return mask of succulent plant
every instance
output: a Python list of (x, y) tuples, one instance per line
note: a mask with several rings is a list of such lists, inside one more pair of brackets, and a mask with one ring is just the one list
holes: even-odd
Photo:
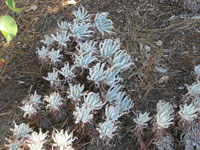
[(47, 35), (43, 36), (45, 37), (45, 40), (42, 40), (40, 41), (48, 46), (52, 44), (53, 44), (54, 40), (54, 39)]
[(158, 150), (175, 150), (174, 143), (173, 145), (174, 141), (173, 138), (170, 136), (161, 136), (160, 140), (154, 143), (155, 144), (157, 145)]
[(149, 113), (145, 112), (143, 115), (140, 111), (139, 115), (136, 115), (136, 119), (135, 117), (134, 121), (136, 124), (136, 126), (133, 131), (134, 137), (136, 138), (137, 142), (140, 147), (140, 149), (145, 150), (149, 149), (148, 148), (148, 145), (143, 141), (143, 137), (144, 133), (143, 134), (143, 129), (147, 127), (148, 123), (148, 122), (151, 118), (150, 116), (149, 118)]
[(55, 69), (54, 68), (52, 73), (48, 73), (48, 76), (43, 78), (46, 79), (48, 81), (50, 81), (50, 84), (53, 85), (55, 81), (58, 81), (58, 71)]
[(98, 84), (99, 82), (104, 80), (105, 76), (104, 77), (105, 74), (104, 69), (105, 63), (101, 64), (102, 63), (97, 63), (93, 68), (89, 68), (89, 77), (88, 75), (87, 79), (95, 82), (95, 84)]
[(77, 39), (84, 40), (82, 39), (88, 38), (92, 36), (93, 31), (89, 29), (93, 26), (89, 23), (85, 24), (81, 23), (77, 24), (79, 23), (75, 23), (73, 24), (72, 24), (69, 26), (72, 33), (72, 36), (76, 38)]
[(182, 119), (187, 121), (190, 122), (194, 120), (194, 118), (198, 117), (197, 116), (196, 111), (197, 113), (198, 109), (196, 109), (194, 105), (192, 103), (189, 105), (186, 104), (182, 107), (181, 105), (180, 108), (179, 114), (182, 118)]
[(173, 123), (174, 118), (172, 114), (174, 113), (173, 106), (167, 102), (163, 101), (159, 101), (157, 104), (157, 116), (156, 114), (157, 123), (158, 127), (162, 129), (167, 128)]
[(36, 53), (39, 55), (39, 59), (42, 61), (44, 61), (44, 62), (48, 60), (48, 58), (49, 48), (45, 48), (44, 45), (40, 50), (39, 47)]
[(104, 35), (104, 31), (105, 32), (109, 34), (113, 34), (115, 32), (111, 31), (113, 30), (113, 24), (112, 20), (108, 19), (107, 20), (108, 13), (106, 12), (102, 12), (104, 13), (97, 13), (94, 20), (95, 26), (102, 35)]
[(200, 98), (196, 98), (195, 100), (194, 98), (193, 105), (194, 107), (195, 105), (195, 109), (199, 110), (197, 111), (200, 112)]
[(110, 86), (114, 86), (122, 80), (122, 78), (120, 78), (118, 74), (119, 74), (119, 72), (114, 70), (110, 68), (106, 70), (105, 73), (105, 83)]
[(30, 118), (36, 115), (37, 114), (37, 110), (34, 106), (33, 104), (28, 103), (27, 102), (24, 106), (20, 107), (24, 112), (24, 113), (23, 117), (26, 118), (26, 117)]
[(20, 138), (24, 138), (29, 137), (29, 133), (33, 131), (29, 126), (30, 125), (27, 125), (23, 123), (22, 122), (19, 126), (14, 122), (15, 127), (13, 128), (15, 129), (10, 129), (13, 133), (14, 137), (17, 137), (19, 139)]
[(157, 147), (160, 150), (173, 150), (175, 149), (174, 145), (174, 141), (173, 137), (164, 130), (164, 129), (169, 128), (169, 126), (173, 124), (174, 116), (173, 117), (174, 110), (172, 105), (168, 102), (166, 102), (162, 100), (160, 100), (157, 104), (157, 109), (156, 122), (157, 124), (155, 128), (156, 128), (155, 133), (156, 131), (156, 141), (154, 143)]
[(98, 59), (94, 56), (92, 56), (92, 52), (91, 52), (87, 54), (83, 53), (79, 56), (75, 55), (76, 59), (75, 57), (75, 65), (81, 67), (85, 68), (86, 69), (90, 68), (88, 66), (88, 65)]
[(200, 64), (196, 66), (195, 66), (194, 70), (196, 74), (196, 75), (200, 75)]
[(70, 98), (74, 100), (80, 101), (81, 99), (80, 100), (81, 96), (83, 96), (84, 85), (81, 86), (80, 84), (76, 85), (71, 85), (70, 83), (70, 89), (68, 93), (69, 93), (68, 99), (69, 98)]
[(52, 110), (52, 112), (57, 111), (59, 111), (60, 106), (63, 104), (62, 99), (62, 98), (59, 93), (54, 92), (49, 95), (51, 96), (45, 96), (44, 100), (49, 103), (47, 104), (46, 108), (49, 109), (50, 109), (50, 113)]
[(14, 142), (9, 139), (8, 142), (10, 143), (4, 146), (8, 148), (8, 150), (21, 150), (22, 148), (21, 149), (22, 145), (22, 142), (18, 140), (14, 141)]
[(131, 58), (127, 53), (125, 50), (120, 50), (116, 52), (113, 58), (112, 63), (111, 65), (114, 70), (119, 71), (123, 71), (129, 68), (133, 63), (131, 62)]
[(196, 124), (191, 124), (184, 134), (184, 136), (182, 142), (184, 142), (185, 148), (185, 150), (199, 150), (200, 148), (200, 139), (199, 130), (200, 132), (199, 126), (198, 124), (194, 125)]
[(68, 22), (64, 21), (59, 21), (61, 22), (57, 22), (58, 26), (61, 31), (67, 31), (69, 27), (69, 26)]
[(102, 103), (100, 100), (99, 94), (98, 94), (91, 92), (87, 94), (87, 97), (84, 97), (84, 101), (87, 107), (92, 110), (97, 110), (102, 108), (105, 103)]
[(31, 95), (30, 98), (30, 102), (36, 105), (41, 104), (42, 103), (41, 99), (41, 95), (38, 95), (36, 91), (35, 90), (34, 95)]
[(134, 107), (134, 105), (133, 101), (129, 98), (128, 99), (128, 95), (127, 97), (124, 92), (121, 92), (118, 96), (116, 100), (116, 105), (120, 107), (119, 108), (120, 113), (124, 113), (123, 114), (125, 113), (129, 113), (129, 110)]
[(74, 18), (75, 21), (83, 23), (91, 21), (90, 20), (90, 16), (92, 15), (88, 14), (88, 13), (84, 8), (83, 6), (80, 6), (77, 11), (73, 11), (73, 15), (75, 16), (75, 20)]
[(63, 56), (64, 55), (60, 54), (61, 50), (60, 49), (56, 50), (52, 49), (53, 50), (49, 51), (48, 56), (49, 57), (52, 64), (57, 64), (55, 63), (61, 62), (61, 60)]
[(105, 111), (106, 119), (109, 120), (114, 121), (119, 120), (117, 119), (123, 115), (121, 113), (120, 115), (120, 110), (119, 106), (115, 106), (117, 107), (110, 105), (106, 105)]
[(194, 84), (188, 87), (187, 87), (189, 94), (193, 96), (197, 96), (200, 95), (200, 83), (196, 83), (198, 84)]
[(51, 35), (54, 41), (58, 42), (59, 45), (66, 47), (67, 46), (67, 42), (68, 42), (71, 35), (72, 34), (67, 33), (67, 31), (64, 31), (60, 33), (58, 32), (56, 32), (56, 36), (52, 34)]
[(59, 72), (59, 73), (66, 78), (73, 77), (74, 77), (74, 73), (72, 72), (74, 68), (75, 67), (70, 68), (68, 61), (66, 64), (65, 62), (63, 69), (62, 67), (60, 71)]
[(75, 107), (75, 110), (77, 110), (73, 112), (73, 114), (76, 120), (75, 122), (76, 124), (80, 122), (83, 123), (90, 123), (90, 120), (93, 119), (93, 114), (91, 114), (91, 109), (86, 106), (86, 104), (83, 104), (81, 108), (79, 107)]
[(106, 92), (104, 99), (105, 97), (106, 101), (111, 102), (116, 101), (120, 93), (119, 92), (122, 87), (123, 86), (117, 85), (113, 86), (115, 87), (111, 87), (107, 90), (107, 94)]
[(112, 139), (114, 135), (114, 131), (115, 133), (118, 127), (115, 122), (111, 121), (112, 120), (108, 120), (102, 123), (99, 123), (99, 127), (96, 129), (99, 133), (100, 134), (100, 138), (103, 139), (109, 138)]
[(82, 53), (86, 54), (90, 53), (93, 54), (91, 53), (96, 52), (97, 48), (95, 47), (96, 43), (97, 42), (95, 42), (91, 40), (91, 41), (88, 42), (88, 41), (81, 43), (83, 42), (79, 42), (79, 45), (75, 48), (81, 53), (79, 54), (84, 54)]
[(69, 135), (68, 133), (68, 129), (67, 131), (64, 131), (63, 128), (60, 132), (57, 130), (54, 131), (52, 135), (52, 138), (54, 142), (52, 146), (52, 150), (54, 147), (59, 147), (60, 150), (74, 150), (72, 147), (72, 142), (76, 139), (74, 138), (73, 137), (73, 133), (72, 131)]
[(39, 133), (35, 132), (33, 132), (30, 136), (28, 140), (28, 146), (30, 149), (31, 150), (45, 150), (43, 149), (43, 145), (47, 140), (46, 141), (47, 136), (47, 132), (43, 134), (41, 130), (40, 129)]
[(140, 126), (146, 127), (148, 124), (147, 122), (152, 119), (151, 118), (150, 116), (149, 118), (149, 113), (146, 112), (142, 114), (140, 111), (139, 116), (138, 114), (134, 120), (134, 122)]
[(105, 59), (110, 57), (117, 52), (120, 48), (120, 40), (118, 39), (113, 40), (111, 39), (107, 39), (105, 40), (99, 44), (100, 52), (101, 56)]

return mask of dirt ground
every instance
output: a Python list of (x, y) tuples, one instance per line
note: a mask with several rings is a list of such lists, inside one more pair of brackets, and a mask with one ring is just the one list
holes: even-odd
[[(4, 144), (5, 140), (11, 133), (9, 129), (13, 127), (13, 121), (19, 123), (25, 121), (22, 117), (22, 113), (19, 108), (20, 102), (36, 89), (39, 94), (43, 95), (50, 90), (49, 84), (42, 78), (48, 73), (44, 70), (40, 69), (41, 66), (35, 53), (36, 48), (41, 46), (40, 40), (42, 40), (44, 35), (53, 33), (56, 28), (58, 20), (63, 20), (70, 21), (73, 19), (72, 10), (81, 4), (87, 9), (89, 13), (108, 12), (110, 18), (114, 24), (116, 36), (120, 38), (123, 49), (127, 50), (132, 57), (135, 66), (134, 66), (124, 73), (124, 88), (133, 99), (135, 104), (134, 111), (147, 111), (151, 113), (151, 116), (156, 114), (156, 103), (160, 100), (170, 101), (173, 104), (175, 109), (179, 106), (181, 98), (187, 91), (184, 85), (194, 83), (194, 74), (192, 73), (194, 66), (200, 63), (200, 17), (195, 19), (194, 16), (199, 16), (198, 13), (183, 7), (182, 3), (177, 3), (169, 1), (160, 2), (156, 0), (80, 0), (76, 6), (66, 4), (66, 0), (57, 0), (59, 1), (47, 0), (43, 1), (37, 0), (32, 0), (28, 1), (22, 0), (18, 0), (16, 6), (25, 6), (25, 10), (19, 14), (12, 13), (2, 1), (0, 3), (0, 10), (1, 14), (8, 14), (14, 17), (19, 27), (19, 31), (17, 36), (10, 44), (6, 44), (4, 37), (0, 35), (0, 56), (7, 60), (5, 67), (0, 69), (0, 146)], [(133, 134), (129, 129), (135, 126), (133, 119), (135, 114), (131, 113), (121, 119), (122, 125), (119, 131), (120, 137), (113, 140), (113, 150), (138, 150), (136, 143), (133, 138)], [(86, 139), (76, 143), (76, 149), (83, 149), (87, 150), (102, 149), (93, 145)], [(175, 128), (169, 129), (173, 134), (178, 149), (183, 149), (178, 144), (180, 140), (179, 135), (174, 132)], [(152, 138), (151, 134), (147, 134), (145, 140), (150, 143)], [(147, 128), (145, 132), (151, 133), (151, 128)], [(157, 41), (163, 41), (160, 46)], [(150, 46), (144, 49), (142, 45)], [(37, 10), (30, 9), (35, 7)]]

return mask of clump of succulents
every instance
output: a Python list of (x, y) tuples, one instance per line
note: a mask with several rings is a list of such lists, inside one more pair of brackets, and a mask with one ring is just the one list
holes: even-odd
[[(51, 103), (52, 103), (56, 100), (53, 101), (51, 98), (51, 102), (49, 99), (49, 104), (48, 104), (45, 109), (45, 106), (43, 106), (45, 103), (45, 98), (43, 101), (41, 100), (42, 96), (37, 94), (36, 90), (34, 93), (34, 95), (31, 95), (28, 100), (24, 100), (22, 103), (23, 106), (20, 107), (20, 109), (24, 112), (23, 117), (24, 118), (25, 118), (32, 122), (32, 123), (37, 125), (38, 127), (46, 129), (50, 129), (51, 127), (50, 128), (51, 123), (48, 118), (47, 118), (45, 114), (46, 114), (44, 110), (50, 107)], [(58, 116), (55, 117), (58, 118)]]
[(182, 136), (182, 140), (185, 146), (185, 149), (192, 149), (190, 150), (200, 149), (200, 141), (199, 143), (200, 137), (200, 129), (199, 127), (200, 125), (198, 117), (199, 117), (199, 112), (198, 110), (192, 102), (190, 105), (184, 104), (184, 106), (180, 106), (180, 109), (179, 114), (181, 117), (180, 121), (179, 122), (181, 129), (183, 132), (181, 138)]
[(179, 125), (182, 131), (183, 132), (181, 137), (186, 149), (192, 149), (190, 150), (200, 149), (200, 141), (199, 143), (200, 137), (200, 122), (199, 118), (200, 114), (200, 92), (199, 73), (200, 75), (199, 69), (200, 65), (196, 65), (198, 66), (195, 66), (194, 70), (197, 77), (197, 81), (190, 86), (186, 87), (188, 88), (188, 92), (184, 98), (184, 104), (182, 105), (180, 105), (180, 111), (177, 113), (179, 114), (181, 118), (180, 117)]
[(10, 130), (13, 132), (13, 136), (12, 138), (7, 140), (7, 144), (5, 146), (7, 149), (12, 150), (20, 150), (24, 149), (35, 150), (39, 150), (50, 149), (54, 150), (58, 149), (63, 150), (74, 150), (73, 146), (72, 148), (72, 143), (76, 138), (73, 137), (73, 132), (69, 133), (69, 131), (68, 130), (64, 131), (64, 130), (59, 131), (55, 129), (52, 131), (52, 135), (49, 135), (49, 132), (45, 132), (44, 134), (40, 128), (39, 132), (33, 131), (27, 124), (21, 123), (19, 126), (15, 124), (15, 128)]
[(200, 98), (200, 80), (199, 82), (200, 76), (200, 64), (196, 66), (195, 65), (194, 72), (196, 76), (196, 83), (195, 81), (192, 85), (188, 86), (187, 84), (187, 88), (188, 92), (183, 98), (183, 102), (186, 103), (190, 103), (195, 99), (196, 99)]
[[(44, 40), (40, 41), (43, 43), (42, 48), (38, 48), (36, 52), (43, 66), (47, 66), (52, 70), (43, 78), (50, 83), (50, 85), (53, 90), (48, 96), (41, 96), (36, 93), (30, 96), (29, 100), (23, 102), (22, 106), (20, 107), (24, 112), (23, 117), (39, 127), (47, 130), (57, 123), (61, 123), (69, 117), (74, 119), (75, 126), (81, 127), (87, 136), (92, 138), (96, 135), (103, 140), (111, 140), (117, 133), (120, 123), (118, 119), (124, 115), (129, 113), (134, 106), (133, 100), (128, 97), (125, 92), (122, 91), (121, 80), (122, 82), (121, 74), (133, 64), (129, 55), (125, 50), (121, 50), (120, 45), (121, 47), (120, 39), (109, 38), (105, 38), (107, 34), (114, 35), (113, 26), (113, 22), (107, 18), (108, 13), (98, 13), (93, 17), (82, 6), (73, 11), (74, 19), (72, 22), (62, 21), (58, 22), (58, 29), (55, 34), (47, 35), (44, 36)], [(52, 134), (52, 138), (55, 143), (52, 147), (61, 149), (71, 149), (66, 147), (72, 143), (75, 139), (62, 130), (59, 133), (56, 129)], [(37, 149), (43, 149), (48, 137), (47, 133), (42, 134), (41, 131), (39, 133), (33, 132), (29, 137), (27, 144), (29, 148), (39, 147)], [(102, 40), (98, 41), (97, 35), (100, 35)], [(39, 144), (32, 144), (37, 141)], [(67, 110), (70, 105), (70, 111)], [(87, 133), (90, 129), (94, 129)], [(40, 140), (35, 140), (40, 137)], [(94, 18), (93, 22), (91, 18)]]

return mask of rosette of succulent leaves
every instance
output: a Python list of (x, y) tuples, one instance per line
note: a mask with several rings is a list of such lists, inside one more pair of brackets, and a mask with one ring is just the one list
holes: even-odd
[(194, 67), (194, 72), (196, 76), (196, 82), (195, 82), (191, 85), (190, 86), (186, 85), (188, 92), (183, 98), (184, 103), (190, 103), (195, 99), (196, 99), (200, 98), (200, 80), (199, 82), (200, 76), (200, 64)]
[(182, 131), (183, 132), (181, 136), (182, 142), (184, 143), (185, 147), (185, 149), (196, 150), (196, 149), (200, 149), (200, 118), (199, 120), (200, 114), (200, 85), (199, 80), (200, 70), (200, 65), (196, 65), (198, 66), (195, 66), (194, 70), (197, 77), (197, 81), (192, 84), (191, 86), (187, 86), (188, 92), (184, 97), (184, 104), (182, 105), (180, 105), (180, 110), (178, 113), (181, 117), (179, 124), (180, 128)]
[[(73, 12), (75, 18), (72, 22), (60, 21), (58, 23), (58, 29), (55, 34), (45, 35), (42, 48), (38, 48), (36, 52), (42, 63), (51, 67), (52, 71), (50, 71), (44, 79), (47, 80), (55, 91), (50, 94), (50, 96), (44, 96), (43, 99), (35, 94), (36, 100), (27, 101), (21, 108), (24, 112), (24, 117), (29, 119), (31, 122), (36, 117), (38, 125), (42, 128), (54, 123), (53, 119), (60, 118), (56, 120), (59, 121), (66, 117), (67, 105), (74, 105), (73, 112), (70, 116), (74, 118), (75, 125), (87, 128), (87, 131), (91, 128), (96, 130), (95, 135), (98, 131), (100, 139), (112, 139), (120, 125), (118, 119), (122, 116), (129, 113), (134, 106), (133, 100), (128, 97), (125, 92), (122, 91), (122, 85), (119, 84), (122, 81), (121, 74), (131, 66), (134, 64), (131, 60), (131, 56), (124, 50), (120, 49), (121, 44), (119, 39), (108, 38), (103, 40), (107, 35), (114, 34), (113, 22), (107, 18), (108, 13), (98, 13), (93, 17), (82, 6)], [(86, 132), (92, 137), (95, 136), (90, 132)], [(91, 18), (95, 18), (93, 22)]]
[(166, 102), (162, 100), (160, 100), (157, 104), (157, 112), (155, 120), (154, 130), (156, 135), (154, 144), (156, 145), (159, 150), (174, 150), (175, 148), (174, 144), (174, 140), (172, 136), (166, 131), (170, 126), (171, 125), (173, 124), (174, 116), (173, 114), (174, 112), (173, 106), (168, 102)]
[(72, 143), (75, 139), (73, 136), (73, 132), (69, 133), (69, 131), (68, 130), (64, 131), (64, 130), (59, 131), (55, 129), (53, 130), (52, 135), (48, 135), (49, 132), (45, 132), (44, 134), (40, 128), (38, 133), (32, 130), (29, 126), (29, 125), (22, 123), (20, 125), (16, 125), (14, 122), (14, 129), (12, 129), (10, 130), (14, 133), (13, 134), (12, 138), (8, 139), (7, 138), (7, 143), (5, 144), (5, 148), (11, 150), (20, 150), (24, 149), (35, 150), (45, 150), (43, 149), (56, 150), (58, 149), (63, 150), (74, 150), (73, 146), (72, 148)]
[(134, 119), (135, 124), (136, 122), (136, 126), (134, 130), (133, 131), (135, 132), (133, 132), (136, 139), (137, 139), (137, 143), (139, 144), (140, 148), (144, 150), (148, 149), (147, 144), (144, 143), (143, 139), (142, 135), (143, 137), (143, 129), (147, 127), (148, 125), (148, 123), (151, 119), (151, 117), (149, 117), (149, 113), (145, 112), (146, 113), (141, 113), (141, 112), (135, 116), (137, 117), (135, 118)]

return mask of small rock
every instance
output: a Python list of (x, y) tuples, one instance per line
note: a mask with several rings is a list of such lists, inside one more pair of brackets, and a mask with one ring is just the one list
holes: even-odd
[(33, 9), (33, 11), (37, 10), (38, 7), (35, 5), (33, 5), (26, 10), (24, 11), (27, 12), (32, 11)]
[(162, 46), (163, 44), (164, 43), (160, 40), (156, 42), (157, 47), (158, 46)]
[(162, 67), (156, 66), (155, 65), (155, 69), (160, 73), (164, 73), (162, 74), (167, 73), (168, 70)]
[(145, 44), (144, 49), (146, 52), (150, 52), (151, 51), (151, 47), (147, 45), (146, 46)]

